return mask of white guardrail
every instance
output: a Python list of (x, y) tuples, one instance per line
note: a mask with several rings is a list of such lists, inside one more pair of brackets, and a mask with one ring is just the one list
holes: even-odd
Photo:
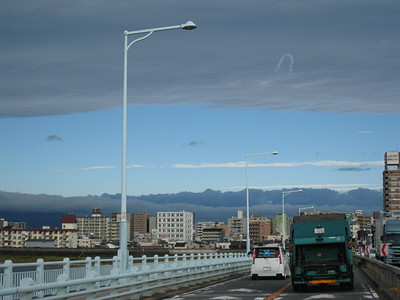
[(244, 253), (211, 253), (213, 254), (170, 255), (149, 257), (144, 256), (137, 258), (129, 257), (128, 269), (126, 273), (120, 273), (119, 268), (119, 260), (117, 256), (111, 259), (89, 258), (73, 261), (66, 258), (62, 261), (52, 262), (46, 262), (41, 259), (34, 263), (14, 263), (9, 260), (0, 265), (0, 300), (29, 299), (45, 298), (49, 299), (68, 299), (74, 297), (74, 299), (121, 299), (121, 297), (128, 296), (132, 299), (139, 299), (143, 297), (200, 284), (209, 281), (233, 276), (250, 271), (251, 259)]

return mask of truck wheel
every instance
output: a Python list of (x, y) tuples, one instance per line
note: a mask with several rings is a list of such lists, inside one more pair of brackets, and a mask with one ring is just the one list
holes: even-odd
[(293, 291), (296, 292), (300, 291), (300, 285), (294, 284), (292, 282)]

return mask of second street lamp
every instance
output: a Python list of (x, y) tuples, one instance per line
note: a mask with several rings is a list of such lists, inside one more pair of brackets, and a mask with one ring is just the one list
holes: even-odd
[(247, 232), (246, 237), (247, 235), (246, 242), (246, 253), (249, 253), (250, 249), (250, 225), (249, 202), (249, 197), (248, 178), (248, 168), (249, 160), (257, 158), (259, 156), (267, 155), (272, 154), (272, 155), (276, 155), (278, 154), (277, 150), (272, 152), (266, 153), (250, 154), (246, 154), (246, 204), (246, 228)]
[(300, 190), (286, 191), (287, 192), (283, 191), (282, 194), (282, 224), (281, 228), (282, 228), (281, 232), (281, 236), (282, 242), (281, 240), (282, 246), (283, 247), (285, 247), (286, 228), (285, 207), (285, 202), (284, 200), (285, 196), (289, 195), (289, 194), (298, 192), (302, 192), (301, 188)]
[[(128, 230), (127, 217), (127, 183), (126, 179), (127, 159), (127, 119), (127, 72), (128, 50), (132, 45), (149, 37), (155, 32), (178, 29), (192, 30), (197, 27), (193, 22), (189, 21), (184, 24), (172, 26), (155, 28), (135, 31), (124, 31), (125, 40), (124, 47), (124, 62), (123, 85), (123, 114), (122, 137), (122, 164), (121, 187), (121, 209), (120, 232), (120, 245), (118, 253), (120, 260), (120, 272), (122, 273), (126, 271), (128, 258), (127, 239)], [(134, 40), (128, 44), (128, 36), (137, 34), (147, 34)]]

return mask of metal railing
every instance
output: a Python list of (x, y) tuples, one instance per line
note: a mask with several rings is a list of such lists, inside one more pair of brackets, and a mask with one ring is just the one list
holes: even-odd
[(9, 260), (0, 266), (0, 300), (41, 298), (52, 299), (67, 299), (73, 297), (81, 296), (86, 299), (110, 299), (128, 296), (132, 299), (139, 299), (143, 296), (150, 296), (156, 293), (162, 293), (166, 291), (203, 283), (208, 281), (240, 274), (244, 272), (249, 272), (252, 259), (243, 253), (228, 253), (220, 254), (215, 253), (211, 254), (170, 255), (149, 257), (143, 256), (139, 258), (129, 257), (127, 273), (119, 273), (120, 262), (117, 256), (111, 259), (88, 258), (78, 261), (70, 261), (67, 257), (63, 261), (51, 262), (44, 262), (41, 258), (34, 263), (13, 263)]

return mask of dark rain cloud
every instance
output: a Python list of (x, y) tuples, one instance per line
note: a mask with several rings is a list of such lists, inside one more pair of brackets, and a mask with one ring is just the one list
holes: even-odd
[(201, 141), (191, 141), (189, 142), (183, 146), (187, 146), (196, 147), (201, 145), (204, 143)]
[(63, 141), (63, 140), (60, 136), (56, 135), (49, 135), (48, 137), (47, 135), (46, 141), (51, 141), (49, 142), (56, 141)]
[(367, 168), (351, 167), (342, 167), (344, 168), (339, 168), (336, 170), (341, 171), (367, 171), (371, 170), (371, 168)]
[(256, 1), (222, 0), (186, 1), (184, 6), (181, 1), (135, 1), (121, 0), (116, 4), (101, 0), (84, 2), (75, 0), (58, 2), (20, 0), (3, 2), (0, 12), (3, 28), (0, 32), (0, 107), (0, 118), (57, 115), (104, 110), (120, 106), (122, 101), (123, 31), (175, 25), (192, 19), (199, 27), (192, 31), (173, 31), (157, 33), (145, 41), (134, 45), (129, 53), (129, 84), (135, 84), (135, 97), (128, 98), (138, 104), (171, 104), (204, 105), (210, 108), (262, 109), (281, 111), (293, 110), (315, 112), (399, 113), (398, 96), (400, 92), (400, 79), (397, 61), (400, 39), (396, 29), (400, 27), (400, 19), (396, 13), (400, 8), (400, 2), (394, 1), (379, 2), (371, 0), (339, 1)]

